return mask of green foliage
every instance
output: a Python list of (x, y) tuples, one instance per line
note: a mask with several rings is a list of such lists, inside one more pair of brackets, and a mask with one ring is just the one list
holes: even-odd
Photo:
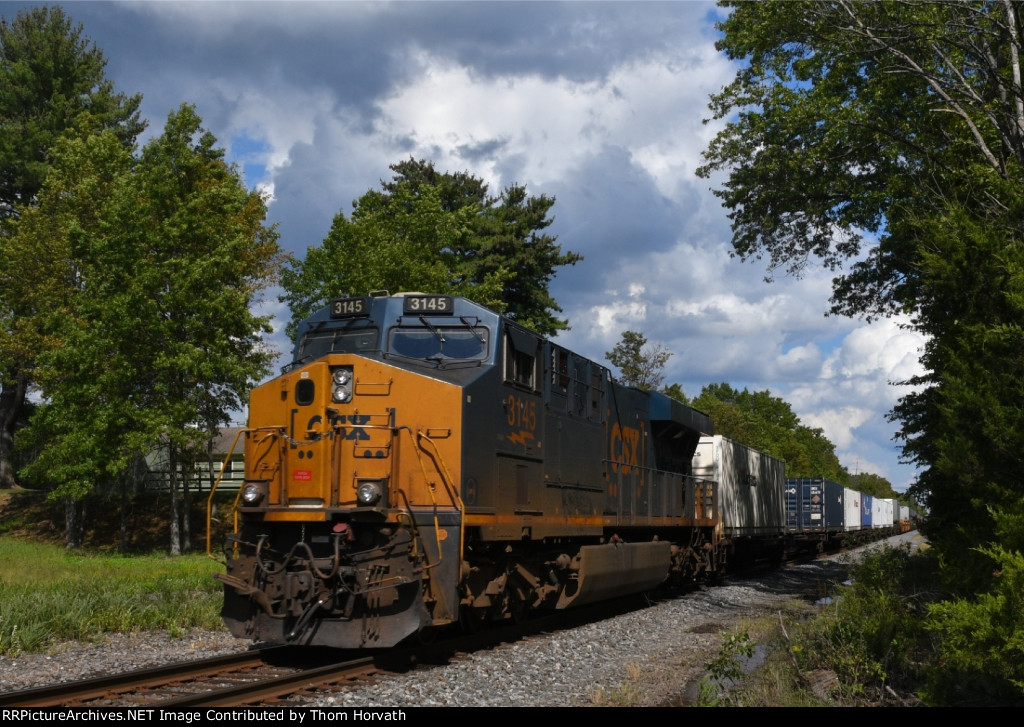
[(689, 404), (690, 400), (686, 395), (681, 385), (677, 383), (672, 383), (674, 384), (664, 386), (660, 392), (685, 404)]
[(1024, 555), (1018, 550), (1012, 551), (1000, 546), (979, 548), (978, 553), (987, 560), (987, 571), (991, 576), (989, 590), (964, 598), (956, 598), (932, 604), (928, 611), (927, 628), (939, 638), (939, 651), (936, 666), (930, 671), (929, 700), (938, 704), (1019, 704), (1024, 695)]
[(874, 497), (889, 498), (894, 498), (897, 496), (888, 480), (876, 474), (866, 473), (851, 475), (849, 484), (854, 489), (860, 492)]
[(108, 133), (58, 144), (54, 170), (41, 191), (38, 208), (26, 210), (16, 229), (31, 243), (59, 251), (55, 258), (63, 285), (54, 296), (44, 330), (53, 343), (38, 350), (38, 382), (45, 398), (24, 436), (40, 453), (27, 472), (37, 481), (53, 483), (53, 497), (79, 499), (98, 482), (118, 482), (137, 458), (163, 445), (179, 458), (199, 449), (209, 429), (227, 421), (253, 383), (266, 372), (272, 354), (263, 347), (262, 334), (270, 329), (268, 319), (249, 312), (260, 291), (272, 282), (279, 260), (276, 233), (263, 225), (266, 208), (260, 194), (246, 190), (237, 171), (223, 162), (223, 154), (192, 108), (185, 105), (170, 115), (163, 133), (148, 143), (137, 160), (124, 153)]
[(929, 555), (912, 555), (905, 549), (886, 548), (879, 552), (865, 555), (852, 569), (852, 583), (839, 591), (832, 604), (823, 608), (815, 618), (800, 626), (793, 636), (792, 650), (802, 673), (824, 668), (838, 675), (838, 687), (844, 700), (871, 698), (885, 700), (886, 686), (906, 692), (915, 690), (924, 680), (923, 664), (934, 654), (932, 641), (925, 629), (923, 617), (927, 604), (943, 595), (935, 587), (936, 561)]
[(35, 206), (54, 161), (55, 149), (63, 138), (108, 133), (113, 135), (121, 149), (129, 151), (145, 126), (138, 114), (141, 97), (116, 93), (104, 74), (106, 61), (102, 53), (83, 34), (81, 25), (74, 25), (60, 7), (41, 7), (19, 12), (14, 21), (0, 21), (0, 223), (5, 227), (0, 232), (0, 487), (14, 484), (12, 457), (15, 428), (25, 416), (27, 395), (33, 384), (36, 351), (41, 343), (42, 318), (61, 305), (60, 289), (68, 283), (68, 271), (61, 269), (66, 257), (52, 242), (62, 218), (37, 221), (37, 228), (50, 224), (49, 242), (12, 232), (8, 224)]
[(738, 632), (726, 634), (718, 655), (709, 663), (705, 665), (709, 675), (700, 683), (698, 699), (700, 706), (719, 706), (723, 704), (724, 694), (745, 676), (744, 662), (753, 657), (755, 648), (747, 631), (743, 630)]
[[(34, 426), (22, 433), (22, 446), (36, 446), (43, 454), (25, 471), (40, 481), (61, 482), (60, 496), (81, 497), (103, 476), (105, 458), (114, 454), (107, 448), (106, 430), (90, 419), (90, 415), (101, 415), (104, 400), (99, 391), (103, 378), (94, 370), (72, 385), (64, 373), (48, 367), (48, 357), (71, 354), (63, 348), (70, 342), (65, 332), (75, 317), (76, 300), (81, 290), (86, 268), (73, 250), (76, 241), (85, 240), (97, 229), (123, 175), (130, 169), (131, 155), (112, 132), (81, 138), (64, 137), (54, 148), (51, 170), (35, 205), (24, 209), (16, 222), (10, 223), (9, 267), (0, 265), (22, 303), (31, 305), (33, 313), (24, 312), (15, 322), (16, 339), (24, 348), (25, 357), (36, 359), (35, 382), (51, 401), (35, 410)], [(78, 403), (74, 415), (48, 406), (63, 397), (74, 397)], [(102, 360), (108, 351), (105, 347), (98, 354)], [(106, 374), (116, 378), (121, 374), (115, 370)]]
[(506, 277), (504, 271), (498, 271), (473, 284), (452, 274), (457, 264), (455, 250), (467, 246), (472, 221), (479, 211), (476, 206), (466, 206), (454, 211), (444, 210), (440, 188), (426, 187), (415, 192), (407, 186), (401, 186), (388, 195), (371, 190), (358, 201), (351, 220), (339, 213), (321, 246), (308, 248), (304, 261), (292, 260), (282, 274), (282, 286), (288, 291), (282, 299), (288, 301), (293, 313), (292, 327), (333, 298), (356, 293), (363, 294), (376, 290), (441, 292), (470, 297), (484, 305), (502, 310), (501, 293)]
[(50, 164), (50, 151), (65, 132), (84, 125), (96, 132), (109, 129), (116, 133), (123, 146), (130, 147), (146, 126), (139, 118), (140, 94), (129, 97), (114, 91), (112, 83), (105, 78), (106, 58), (84, 34), (81, 24), (75, 25), (60, 7), (43, 7), (20, 11), (13, 21), (0, 21), (0, 138), (0, 218), (12, 214), (17, 205), (30, 205), (42, 186)]
[[(648, 345), (647, 339), (642, 333), (628, 330), (622, 333), (622, 338), (611, 351), (605, 353), (607, 360), (620, 370), (620, 380), (623, 384), (645, 390), (656, 389), (664, 379), (663, 370), (672, 354), (659, 344)], [(681, 387), (678, 393), (682, 394)]]
[(693, 401), (693, 406), (711, 416), (715, 424), (716, 433), (730, 438), (785, 461), (787, 477), (823, 477), (848, 485), (851, 477), (835, 455), (835, 445), (828, 440), (821, 429), (808, 427), (802, 424), (788, 403), (766, 391), (751, 392), (745, 388), (740, 392), (725, 382), (706, 385)]
[(552, 221), (547, 215), (555, 199), (544, 196), (528, 198), (524, 186), (512, 185), (496, 197), (489, 196), (486, 184), (466, 173), (438, 173), (431, 163), (411, 159), (391, 166), (394, 178), (356, 201), (350, 219), (339, 213), (322, 245), (308, 249), (304, 260), (291, 260), (280, 278), (292, 315), (290, 328), (335, 297), (364, 294), (376, 290), (395, 292), (415, 290), (464, 296), (493, 309), (543, 334), (552, 334), (568, 326), (554, 315), (561, 310), (547, 290), (558, 266), (575, 264), (581, 257), (576, 253), (562, 253), (554, 237), (541, 233)]
[(1006, 510), (1021, 509), (1024, 496), (1019, 476), (1024, 448), (1024, 412), (1020, 405), (1024, 390), (1024, 258), (1017, 234), (976, 221), (962, 210), (954, 210), (929, 227), (933, 250), (923, 257), (931, 278), (922, 326), (929, 335), (922, 360), (931, 372), (917, 381), (923, 388), (903, 399), (895, 412), (903, 423), (901, 431), (908, 457), (926, 466), (912, 492), (927, 503), (931, 516), (926, 527), (930, 539), (976, 588), (985, 588), (984, 569), (975, 546), (993, 541), (996, 526), (988, 508), (997, 502)]
[(0, 538), (0, 654), (16, 655), (22, 652), (39, 651), (55, 640), (96, 638), (104, 633), (156, 629), (165, 629), (173, 635), (192, 628), (220, 628), (219, 609), (221, 589), (211, 574), (220, 568), (216, 562), (203, 556), (168, 559), (164, 556), (122, 558), (72, 552), (58, 546), (31, 543)]
[(996, 502), (1017, 510), (1024, 499), (1020, 476), (1024, 446), (1024, 410), (1020, 407), (1024, 374), (1024, 131), (1019, 112), (1024, 102), (1020, 48), (1024, 34), (1017, 4), (942, 2), (858, 3), (844, 1), (832, 3), (725, 3), (731, 10), (718, 48), (741, 62), (735, 79), (711, 100), (712, 115), (728, 122), (707, 149), (701, 175), (726, 170), (729, 176), (717, 193), (731, 212), (734, 251), (744, 259), (768, 257), (770, 268), (798, 272), (814, 259), (834, 270), (854, 256), (862, 256), (835, 280), (832, 313), (870, 317), (900, 313), (928, 338), (922, 359), (926, 372), (894, 410), (906, 457), (922, 469), (913, 495), (929, 509), (928, 535), (942, 556), (950, 579), (979, 592), (989, 587), (980, 546), (989, 546), (997, 527), (987, 508)]

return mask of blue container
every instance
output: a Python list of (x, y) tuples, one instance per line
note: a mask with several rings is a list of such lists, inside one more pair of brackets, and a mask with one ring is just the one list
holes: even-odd
[(844, 501), (845, 488), (840, 484), (824, 478), (787, 478), (785, 488), (786, 532), (830, 532), (844, 530)]

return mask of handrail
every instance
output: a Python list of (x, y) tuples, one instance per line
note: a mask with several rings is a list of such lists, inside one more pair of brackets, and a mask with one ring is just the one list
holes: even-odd
[[(434, 527), (438, 557), (437, 562), (425, 567), (431, 569), (439, 565), (443, 560), (443, 555), (438, 518), (438, 503), (435, 494), (436, 486), (431, 484), (431, 480), (423, 461), (423, 454), (428, 454), (435, 460), (436, 470), (452, 503), (460, 514), (464, 514), (464, 505), (457, 491), (453, 488), (451, 475), (436, 444), (431, 438), (419, 431), (414, 433), (410, 427), (403, 425), (394, 428), (394, 431), (405, 431), (413, 440), (415, 455), (433, 504), (434, 516)], [(460, 536), (459, 540), (460, 548), (459, 556), (461, 562), (464, 543), (464, 517), (459, 517)], [(420, 445), (419, 440), (430, 442), (434, 452), (427, 452), (425, 448)], [(415, 529), (415, 520), (409, 512), (411, 523)]]
[[(234, 453), (235, 448), (239, 439), (243, 433), (247, 433), (252, 430), (248, 428), (241, 428), (237, 432), (230, 448), (222, 464), (221, 471), (214, 483), (212, 487), (207, 501), (206, 514), (206, 553), (209, 558), (217, 560), (211, 553), (212, 527), (212, 515), (213, 497), (227, 469), (227, 465)], [(234, 527), (237, 532), (237, 520)]]

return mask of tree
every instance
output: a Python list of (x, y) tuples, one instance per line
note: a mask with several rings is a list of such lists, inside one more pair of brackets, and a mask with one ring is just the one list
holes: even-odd
[(610, 363), (620, 370), (620, 380), (626, 385), (645, 390), (656, 389), (664, 379), (663, 370), (672, 354), (660, 344), (648, 344), (646, 337), (642, 333), (626, 330), (621, 335), (621, 339), (610, 352), (606, 352), (605, 356)]
[[(833, 270), (855, 256), (861, 256), (835, 281), (831, 312), (866, 317), (903, 313), (929, 338), (922, 359), (927, 371), (894, 410), (906, 458), (924, 468), (914, 492), (930, 509), (928, 536), (945, 557), (975, 559), (974, 548), (997, 537), (990, 504), (1024, 512), (1024, 493), (1019, 476), (1024, 448), (1024, 412), (1019, 405), (1024, 385), (1024, 174), (1024, 98), (1020, 50), (1024, 37), (1017, 3), (905, 2), (863, 3), (842, 0), (831, 3), (733, 3), (718, 47), (743, 63), (734, 81), (711, 99), (713, 116), (730, 121), (707, 149), (701, 175), (728, 170), (728, 178), (717, 192), (731, 213), (734, 251), (743, 259), (768, 256), (770, 270), (800, 271), (814, 257)], [(965, 564), (962, 573), (984, 574), (981, 561)]]
[(681, 385), (677, 383), (673, 383), (662, 388), (661, 392), (685, 404), (689, 404), (690, 400), (686, 395)]
[(540, 232), (552, 224), (547, 215), (555, 199), (544, 196), (528, 197), (524, 187), (512, 184), (497, 197), (488, 196), (487, 184), (467, 173), (439, 173), (430, 162), (410, 159), (390, 166), (395, 176), (356, 200), (350, 219), (339, 213), (321, 246), (308, 249), (304, 261), (293, 260), (282, 274), (283, 297), (292, 311), (292, 327), (334, 297), (383, 289), (391, 291), (421, 290), (466, 296), (546, 335), (568, 327), (555, 313), (562, 311), (547, 290), (556, 268), (582, 259), (576, 253), (563, 253), (553, 237)]
[(64, 343), (40, 356), (40, 379), (45, 400), (30, 428), (46, 441), (34, 469), (42, 476), (66, 476), (61, 463), (80, 468), (74, 481), (62, 478), (56, 492), (79, 498), (96, 478), (120, 478), (136, 458), (160, 446), (169, 453), (172, 514), (170, 537), (173, 555), (182, 549), (178, 518), (178, 470), (199, 454), (208, 435), (201, 425), (220, 425), (240, 406), (245, 392), (267, 371), (271, 357), (261, 338), (269, 329), (268, 318), (254, 316), (250, 309), (262, 289), (273, 282), (280, 257), (275, 230), (263, 226), (266, 205), (259, 193), (247, 191), (237, 170), (226, 164), (213, 136), (204, 130), (193, 108), (185, 106), (170, 114), (163, 133), (146, 145), (130, 170), (119, 176), (96, 224), (68, 239), (81, 283), (57, 332)]
[[(54, 145), (50, 171), (34, 206), (24, 207), (20, 214), (7, 222), (7, 235), (0, 238), (0, 286), (21, 303), (22, 316), (10, 320), (8, 346), (23, 361), (41, 362), (42, 369), (33, 369), (34, 382), (43, 392), (58, 392), (66, 382), (45, 366), (47, 357), (58, 356), (70, 342), (64, 334), (76, 314), (76, 304), (84, 289), (85, 270), (73, 248), (95, 233), (121, 179), (131, 168), (131, 154), (111, 131), (79, 138), (64, 136)], [(104, 464), (117, 455), (111, 448), (110, 428), (92, 418), (101, 414), (104, 399), (96, 397), (98, 378), (94, 375), (75, 382), (57, 397), (75, 397), (79, 404), (72, 423), (66, 408), (57, 419), (51, 419), (52, 409), (38, 406), (32, 416), (34, 424), (19, 434), (21, 446), (40, 449), (37, 460), (28, 469), (40, 483), (57, 483), (52, 495), (65, 501), (68, 541), (72, 548), (80, 544), (81, 521), (76, 503), (104, 477)]]
[(823, 477), (846, 485), (850, 484), (850, 476), (835, 454), (835, 445), (827, 439), (821, 429), (804, 426), (788, 403), (765, 390), (752, 392), (745, 388), (740, 392), (725, 382), (706, 385), (693, 403), (694, 407), (709, 414), (714, 421), (716, 433), (741, 442), (753, 448), (785, 461), (787, 477)]
[[(74, 26), (59, 7), (40, 7), (20, 12), (12, 22), (0, 21), (0, 224), (5, 224), (34, 205), (50, 168), (54, 146), (63, 135), (83, 129), (96, 133), (109, 129), (125, 148), (130, 148), (145, 126), (139, 117), (140, 94), (130, 97), (115, 92), (112, 83), (103, 76), (106, 62), (102, 53), (83, 34), (82, 25)], [(15, 482), (11, 459), (15, 427), (21, 418), (32, 382), (34, 318), (50, 304), (33, 297), (27, 284), (12, 286), (0, 286), (0, 476), (0, 487), (11, 487)], [(10, 261), (26, 257), (2, 229), (2, 257)], [(17, 278), (20, 272), (8, 267), (7, 275)]]
[(886, 479), (876, 474), (868, 473), (859, 473), (851, 476), (850, 481), (851, 487), (862, 493), (883, 498), (893, 498), (897, 497), (897, 493), (893, 490), (890, 482)]

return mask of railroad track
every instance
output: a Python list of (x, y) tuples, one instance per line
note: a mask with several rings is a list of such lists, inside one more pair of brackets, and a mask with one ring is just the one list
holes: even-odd
[(372, 658), (365, 655), (355, 659), (339, 660), (337, 653), (303, 651), (287, 647), (274, 647), (113, 675), (0, 694), (0, 708), (71, 707), (157, 707), (164, 709), (197, 706), (235, 706), (278, 703), (299, 691), (325, 686), (341, 687), (371, 678), (381, 671)]
[(181, 709), (190, 707), (305, 706), (321, 694), (340, 691), (384, 675), (405, 672), (417, 665), (446, 663), (472, 652), (562, 628), (568, 628), (643, 606), (638, 596), (538, 617), (523, 623), (509, 623), (474, 633), (441, 638), (435, 642), (373, 653), (278, 646), (205, 659), (0, 694), (0, 708), (72, 707)]

